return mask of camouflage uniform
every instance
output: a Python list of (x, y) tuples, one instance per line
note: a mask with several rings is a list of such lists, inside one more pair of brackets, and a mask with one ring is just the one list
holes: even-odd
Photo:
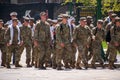
[(38, 47), (37, 45), (38, 49), (37, 52), (36, 52), (38, 56), (36, 56), (38, 61), (37, 60), (38, 64), (38, 67), (42, 69), (45, 68), (44, 65), (46, 57), (50, 51), (50, 45), (49, 47), (50, 43), (50, 27), (48, 23), (46, 22), (39, 21), (36, 25), (35, 32), (35, 34), (34, 38), (37, 43), (38, 43)]
[(6, 52), (5, 48), (6, 50), (5, 43), (5, 37), (4, 39), (5, 35), (5, 30), (2, 26), (2, 28), (0, 28), (0, 49), (2, 54), (1, 55), (2, 63), (1, 61), (1, 66), (5, 66), (6, 62)]
[(111, 41), (108, 47), (109, 47), (109, 69), (114, 69), (115, 68), (114, 64), (115, 58), (116, 60), (117, 51), (120, 51), (119, 49), (120, 47), (120, 37), (119, 39), (120, 33), (120, 27), (113, 26), (110, 31), (111, 37)]
[[(72, 53), (71, 42), (70, 33), (69, 26), (66, 24), (61, 23), (59, 27), (57, 27), (56, 36), (56, 62), (58, 71), (60, 68), (61, 70), (61, 62), (62, 58), (65, 65), (65, 68), (69, 68), (70, 66), (69, 65), (71, 58), (71, 54), (69, 53)], [(63, 43), (64, 45), (64, 47), (61, 47), (60, 44)]]
[(86, 56), (86, 52), (85, 54), (86, 50), (87, 46), (88, 48), (89, 43), (87, 42), (89, 42), (88, 38), (89, 38), (90, 35), (91, 37), (91, 32), (89, 28), (88, 27), (88, 26), (81, 27), (81, 25), (79, 25), (79, 27), (78, 25), (76, 29), (75, 29), (73, 38), (74, 42), (78, 45), (78, 52), (79, 50), (78, 58), (76, 63), (76, 67), (77, 69), (81, 69), (80, 65), (81, 61), (84, 63), (86, 70), (88, 66), (88, 64)]
[(92, 47), (91, 45), (92, 49), (93, 57), (91, 63), (93, 68), (97, 68), (95, 66), (95, 62), (98, 61), (99, 61), (99, 62), (102, 66), (103, 68), (103, 61), (101, 55), (101, 49), (102, 41), (104, 40), (105, 36), (105, 34), (104, 29), (100, 28), (102, 29), (96, 28), (95, 28), (91, 31), (93, 31), (93, 35), (95, 36), (95, 40), (92, 40)]
[(32, 40), (32, 34), (31, 29), (27, 26), (23, 26), (20, 28), (21, 32), (21, 39), (23, 42), (22, 46), (20, 47), (20, 51), (21, 55), (24, 49), (25, 47), (26, 49), (26, 61), (27, 67), (30, 67), (31, 58), (31, 54)]
[[(13, 27), (12, 25), (13, 29), (13, 34), (14, 32), (13, 37), (13, 39), (11, 44), (9, 45), (11, 46), (7, 46), (6, 56), (6, 60), (7, 68), (10, 68), (11, 57), (14, 50), (15, 54), (15, 59), (16, 57), (15, 62), (15, 66), (18, 67), (22, 67), (19, 65), (20, 57), (19, 48), (18, 41), (19, 43), (18, 36), (18, 31), (17, 27)], [(6, 33), (5, 38), (7, 43), (10, 43), (11, 39), (11, 37), (10, 33), (11, 33), (10, 27), (9, 27)]]

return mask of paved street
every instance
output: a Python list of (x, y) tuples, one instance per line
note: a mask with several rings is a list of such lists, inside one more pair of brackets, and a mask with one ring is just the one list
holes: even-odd
[[(23, 52), (20, 64), (24, 65), (23, 66), (23, 68), (15, 68), (14, 64), (13, 66), (12, 64), (12, 69), (7, 69), (3, 67), (0, 67), (0, 80), (120, 80), (120, 68), (119, 68), (115, 70), (110, 70), (106, 68), (107, 69), (101, 69), (99, 66), (96, 70), (94, 69), (89, 68), (88, 70), (78, 70), (74, 69), (70, 70), (69, 69), (67, 70), (59, 71), (49, 68), (46, 69), (48, 70), (40, 70), (33, 68), (35, 67), (29, 68), (27, 68), (25, 62), (25, 52)], [(117, 64), (120, 64), (120, 55), (118, 56), (118, 60)], [(1, 59), (0, 61), (1, 63)]]

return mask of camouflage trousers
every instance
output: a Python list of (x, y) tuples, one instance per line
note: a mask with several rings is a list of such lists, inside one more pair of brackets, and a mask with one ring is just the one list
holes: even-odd
[(21, 53), (20, 55), (19, 51), (19, 48), (20, 46), (16, 44), (12, 44), (12, 45), (6, 47), (6, 62), (9, 63), (11, 62), (12, 53), (15, 52), (15, 59), (16, 57), (15, 62), (19, 62), (20, 60)]
[(6, 64), (6, 49), (5, 44), (0, 44), (0, 49), (2, 54), (1, 55), (1, 60), (2, 60), (1, 64)]
[(76, 64), (76, 66), (80, 66), (80, 65), (82, 61), (84, 65), (87, 66), (88, 64), (86, 55), (85, 51), (86, 53), (86, 49), (87, 47), (82, 45), (78, 45), (78, 52), (79, 52)]
[(67, 65), (71, 64), (71, 59), (72, 49), (71, 44), (65, 44), (65, 47), (61, 48), (56, 48), (56, 63), (58, 67), (61, 67), (61, 60), (63, 60), (65, 66), (69, 66)]
[(31, 61), (31, 44), (22, 44), (24, 45), (20, 46), (19, 53), (21, 53), (22, 54), (25, 47), (26, 49), (26, 64), (29, 64)]
[(101, 46), (102, 45), (91, 48), (94, 50), (92, 50), (93, 56), (91, 63), (93, 65), (95, 65), (95, 62), (98, 61), (99, 61), (100, 64), (103, 64), (103, 60), (101, 56)]
[[(50, 47), (48, 43), (49, 42), (39, 42), (39, 44), (37, 50), (37, 54), (35, 54), (39, 57), (37, 57), (38, 67), (41, 67), (45, 64), (47, 57), (50, 57), (49, 53), (50, 55)], [(48, 58), (48, 60), (49, 60), (49, 59)]]
[(109, 51), (109, 55), (108, 56), (110, 64), (112, 62), (113, 64), (115, 60), (117, 55), (117, 47), (116, 47), (111, 44), (108, 45)]

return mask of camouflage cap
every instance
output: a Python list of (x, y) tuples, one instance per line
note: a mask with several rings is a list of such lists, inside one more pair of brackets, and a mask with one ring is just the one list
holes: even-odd
[(109, 10), (108, 13), (113, 13), (114, 11), (113, 10)]
[(40, 16), (42, 16), (46, 15), (46, 12), (42, 12), (41, 11)]
[(12, 21), (18, 21), (18, 18), (13, 18)]
[(17, 16), (17, 12), (12, 12), (11, 11), (10, 16)]
[(23, 16), (23, 19), (28, 22), (29, 22), (30, 18), (26, 16)]
[(115, 22), (120, 22), (120, 17), (115, 17)]
[(92, 19), (92, 16), (87, 16), (87, 19)]
[(82, 17), (81, 16), (80, 21), (86, 21), (86, 17)]
[(68, 18), (71, 17), (67, 14), (61, 14), (62, 18)]
[(34, 21), (36, 19), (32, 18), (28, 18), (31, 20), (29, 21)]
[(110, 16), (114, 18), (118, 15), (114, 13)]
[(97, 22), (100, 24), (103, 24), (103, 20), (101, 19), (100, 18)]
[(52, 23), (57, 23), (59, 21), (57, 20), (52, 20)]

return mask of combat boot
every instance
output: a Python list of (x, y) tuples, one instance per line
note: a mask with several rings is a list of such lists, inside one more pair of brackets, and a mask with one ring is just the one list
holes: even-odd
[(108, 68), (111, 70), (113, 70), (114, 69), (113, 64), (112, 62), (109, 62)]
[(79, 64), (78, 62), (76, 65), (76, 69), (82, 69)]
[(4, 64), (2, 61), (1, 66), (4, 66), (5, 68), (5, 62)]
[(46, 66), (45, 68), (42, 63), (41, 65), (40, 63), (39, 68), (41, 70), (46, 70)]
[(95, 65), (93, 64), (91, 64), (91, 68), (96, 69)]
[(65, 64), (65, 68), (68, 69), (70, 69), (70, 66), (67, 64)]
[(59, 70), (63, 70), (63, 67), (62, 69), (61, 64), (56, 66), (58, 67), (55, 69)]
[(18, 61), (16, 62), (15, 63), (15, 67), (22, 67), (22, 65), (20, 65)]
[(85, 69), (88, 69), (88, 64), (86, 64), (88, 63), (84, 64)]
[(11, 64), (7, 62), (6, 65), (7, 68), (11, 68), (10, 65)]
[(104, 69), (105, 68), (103, 63), (100, 63), (101, 67)]

